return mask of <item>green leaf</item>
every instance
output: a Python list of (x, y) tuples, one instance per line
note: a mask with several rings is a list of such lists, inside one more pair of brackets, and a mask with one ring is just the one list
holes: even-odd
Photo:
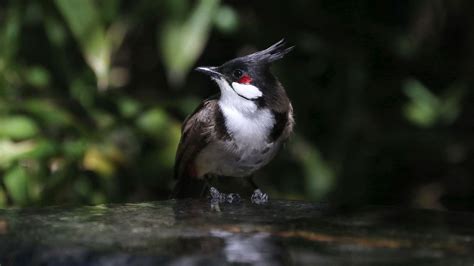
[(175, 154), (177, 148), (181, 137), (181, 125), (178, 123), (170, 123), (167, 127), (165, 132), (166, 134), (163, 138), (164, 145), (163, 146), (158, 153), (158, 160), (162, 167), (170, 169), (173, 167), (175, 160), (174, 156), (170, 156), (171, 154)]
[(306, 191), (309, 197), (316, 200), (320, 199), (328, 194), (332, 190), (336, 183), (336, 177), (334, 169), (325, 161), (317, 148), (311, 145), (304, 139), (300, 136), (295, 136), (290, 144), (289, 142), (291, 151), (299, 162), (304, 170)]
[(41, 139), (36, 141), (34, 148), (27, 152), (23, 154), (18, 156), (18, 159), (28, 158), (30, 159), (34, 158), (35, 159), (46, 158), (53, 155), (56, 152), (58, 143), (52, 140), (45, 139)]
[(404, 91), (411, 100), (405, 107), (404, 112), (408, 120), (417, 125), (423, 127), (427, 127), (431, 126), (436, 122), (438, 109), (440, 103), (437, 97), (433, 94), (424, 86), (419, 81), (415, 80), (408, 80), (404, 85)]
[(0, 188), (0, 208), (2, 208), (6, 207), (7, 203), (7, 199), (6, 194), (4, 190), (5, 189)]
[(14, 161), (28, 153), (32, 151), (36, 147), (36, 143), (31, 141), (14, 142), (9, 140), (0, 140), (0, 168), (8, 168)]
[(53, 16), (46, 16), (44, 20), (45, 27), (44, 28), (48, 37), (49, 41), (55, 46), (57, 46), (54, 48), (63, 47), (67, 39), (67, 35), (65, 26), (60, 20)]
[(8, 171), (4, 177), (4, 182), (8, 193), (12, 199), (15, 204), (20, 205), (25, 205), (28, 201), (28, 176), (26, 170), (20, 166), (16, 166)]
[(50, 81), (50, 76), (49, 71), (44, 68), (39, 66), (35, 66), (28, 69), (26, 73), (26, 79), (29, 84), (34, 87), (43, 88), (44, 88), (49, 85)]
[(161, 52), (167, 72), (169, 82), (173, 85), (181, 85), (185, 77), (202, 52), (207, 41), (212, 24), (212, 18), (214, 17), (219, 5), (219, 0), (200, 0), (191, 12), (187, 19), (183, 19), (181, 16), (171, 17), (162, 30), (160, 36)]
[(151, 135), (156, 135), (154, 136), (162, 135), (164, 131), (166, 131), (167, 126), (169, 125), (169, 121), (168, 116), (163, 109), (157, 107), (150, 110), (141, 115), (137, 121), (138, 128)]
[(71, 115), (67, 111), (60, 107), (55, 104), (55, 103), (45, 99), (32, 99), (24, 102), (22, 107), (28, 112), (42, 120), (50, 125), (58, 127), (63, 127), (73, 125), (73, 119)]
[(224, 33), (231, 33), (236, 31), (234, 30), (237, 30), (239, 23), (238, 16), (237, 14), (232, 7), (226, 5), (222, 5), (218, 10), (214, 19), (214, 22), (217, 28), (218, 29)]
[(38, 133), (38, 128), (32, 119), (25, 116), (16, 115), (14, 116), (0, 117), (0, 138), (19, 139), (23, 139), (30, 138), (34, 136)]
[(65, 140), (62, 144), (62, 149), (67, 157), (74, 159), (77, 159), (82, 158), (87, 148), (87, 141), (85, 140)]
[(461, 110), (461, 103), (464, 92), (463, 86), (454, 88), (447, 90), (448, 93), (441, 97), (434, 94), (427, 88), (417, 80), (409, 80), (405, 82), (403, 89), (405, 93), (411, 101), (404, 106), (404, 113), (407, 119), (416, 125), (422, 127), (430, 127), (439, 122), (446, 124), (452, 123), (458, 116)]
[(96, 76), (99, 89), (105, 89), (108, 85), (108, 78), (111, 56), (111, 44), (105, 33), (105, 29), (97, 8), (92, 0), (55, 0), (56, 5), (66, 21), (69, 28), (80, 45), (82, 52), (87, 62), (94, 72)]
[(130, 118), (136, 115), (140, 111), (141, 107), (140, 103), (137, 101), (131, 98), (127, 97), (124, 97), (119, 100), (118, 101), (118, 105), (121, 115), (126, 118)]
[(96, 2), (99, 8), (100, 8), (100, 12), (103, 20), (108, 23), (110, 23), (114, 21), (118, 16), (120, 9), (121, 0), (101, 0)]

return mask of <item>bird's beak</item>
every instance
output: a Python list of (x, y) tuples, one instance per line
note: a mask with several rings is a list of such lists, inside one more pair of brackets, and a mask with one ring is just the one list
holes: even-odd
[(208, 75), (213, 78), (220, 78), (224, 76), (219, 72), (217, 67), (197, 67), (195, 70), (197, 71), (205, 74)]

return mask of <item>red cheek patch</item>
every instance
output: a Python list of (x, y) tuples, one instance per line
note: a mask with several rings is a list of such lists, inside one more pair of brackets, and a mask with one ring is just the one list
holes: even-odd
[(245, 75), (243, 75), (238, 81), (238, 83), (245, 84), (249, 84), (252, 80), (253, 79), (249, 77), (251, 76)]

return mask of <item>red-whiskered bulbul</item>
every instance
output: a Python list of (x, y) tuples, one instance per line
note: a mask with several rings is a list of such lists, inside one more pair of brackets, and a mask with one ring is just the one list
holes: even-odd
[[(192, 114), (186, 118), (182, 127), (182, 136), (177, 150), (175, 166), (175, 176), (177, 183), (172, 195), (173, 198), (195, 197), (203, 195), (203, 180), (210, 176), (247, 177), (255, 190), (252, 196), (252, 202), (259, 203), (267, 202), (268, 196), (260, 191), (251, 178), (252, 174), (269, 162), (292, 133), (294, 123), (292, 106), (284, 88), (278, 80), (270, 71), (271, 63), (284, 57), (294, 47), (286, 47), (283, 39), (268, 48), (245, 56), (233, 59), (218, 67), (198, 67), (196, 70), (210, 76), (220, 88), (220, 93), (202, 102)], [(216, 189), (211, 187), (211, 197), (221, 196)]]

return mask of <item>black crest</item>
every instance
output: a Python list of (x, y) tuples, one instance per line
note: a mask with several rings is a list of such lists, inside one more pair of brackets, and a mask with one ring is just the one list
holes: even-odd
[(281, 40), (264, 50), (259, 51), (249, 55), (242, 57), (241, 59), (245, 61), (254, 62), (264, 63), (268, 64), (282, 58), (294, 48), (294, 46), (286, 47), (286, 43), (284, 39), (281, 39)]

